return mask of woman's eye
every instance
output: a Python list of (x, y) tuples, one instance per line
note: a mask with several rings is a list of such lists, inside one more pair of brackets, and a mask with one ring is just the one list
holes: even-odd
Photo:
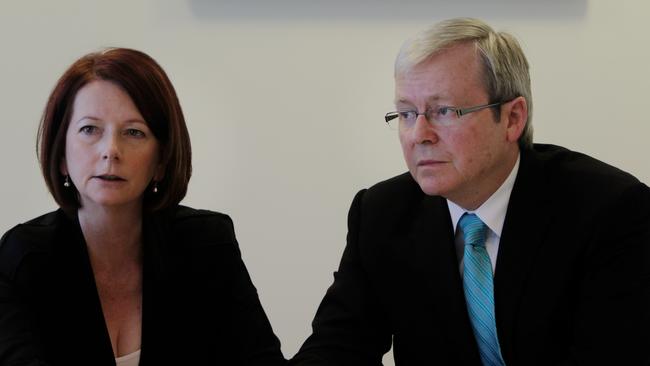
[(97, 126), (87, 125), (82, 127), (81, 127), (79, 131), (81, 133), (90, 135), (97, 131)]
[(143, 131), (136, 129), (127, 129), (126, 133), (129, 136), (141, 138), (141, 137), (145, 137), (145, 133)]

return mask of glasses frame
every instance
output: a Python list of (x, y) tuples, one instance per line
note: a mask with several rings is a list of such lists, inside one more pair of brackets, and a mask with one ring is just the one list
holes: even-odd
[[(461, 117), (464, 115), (468, 114), (485, 109), (500, 106), (507, 102), (498, 102), (475, 106), (463, 108), (451, 106), (444, 106), (440, 108), (445, 108), (456, 113), (457, 117)], [(388, 125), (390, 121), (391, 121), (399, 117), (399, 113), (407, 112), (405, 111), (394, 111), (386, 113), (385, 117), (385, 121)], [(416, 116), (416, 120), (422, 114), (426, 120), (430, 122), (427, 116), (428, 110), (422, 113), (415, 110)]]

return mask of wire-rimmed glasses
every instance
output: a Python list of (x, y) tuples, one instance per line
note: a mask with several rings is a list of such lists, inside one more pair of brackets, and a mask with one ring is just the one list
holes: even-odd
[(493, 108), (501, 105), (506, 102), (496, 102), (487, 104), (463, 108), (451, 106), (440, 106), (433, 108), (429, 108), (424, 112), (421, 113), (416, 110), (405, 110), (389, 112), (385, 114), (385, 121), (391, 128), (398, 127), (398, 124), (404, 128), (411, 128), (417, 120), (418, 116), (423, 115), (428, 122), (432, 124), (437, 124), (443, 126), (448, 126), (453, 124), (461, 117), (467, 114), (489, 108)]

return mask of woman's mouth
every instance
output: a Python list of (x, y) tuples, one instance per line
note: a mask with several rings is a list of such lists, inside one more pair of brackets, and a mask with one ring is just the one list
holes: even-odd
[(94, 177), (105, 181), (113, 182), (120, 181), (125, 181), (125, 179), (119, 176), (115, 175), (100, 175)]

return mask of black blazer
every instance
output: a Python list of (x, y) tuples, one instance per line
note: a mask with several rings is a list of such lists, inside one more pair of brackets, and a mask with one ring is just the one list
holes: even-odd
[[(285, 361), (280, 352), (280, 345), (259, 302), (257, 294), (241, 258), (231, 219), (223, 214), (179, 206), (171, 210), (147, 217), (143, 224), (144, 239), (143, 270), (143, 321), (140, 365), (284, 365)], [(76, 218), (70, 218), (59, 210), (12, 228), (4, 237), (0, 245), (0, 365), (40, 365), (115, 365), (110, 341), (103, 317), (85, 242)]]
[[(495, 275), (495, 293), (497, 332), (506, 365), (649, 365), (650, 358), (650, 189), (629, 174), (588, 157), (556, 146), (536, 145), (534, 149), (522, 151), (520, 167), (510, 199), (500, 242)], [(409, 174), (403, 174), (358, 193), (349, 211), (347, 244), (339, 267), (313, 321), (313, 332), (290, 365), (381, 365), (382, 355), (390, 349), (392, 340), (395, 365), (481, 365), (467, 313), (454, 243), (454, 234), (446, 200), (441, 197), (425, 195)]]

